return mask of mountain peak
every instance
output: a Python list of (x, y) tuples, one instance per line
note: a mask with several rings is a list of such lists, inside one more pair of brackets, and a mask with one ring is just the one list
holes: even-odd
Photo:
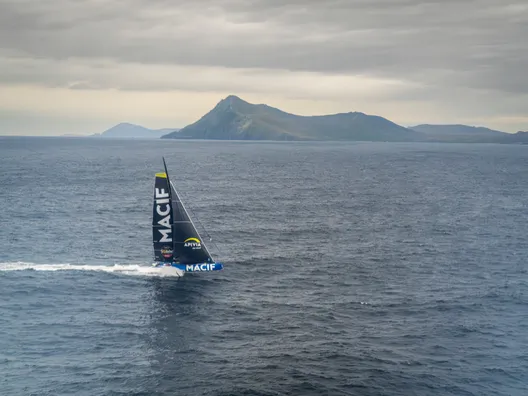
[(177, 133), (167, 134), (164, 138), (222, 139), (229, 140), (355, 140), (384, 141), (412, 141), (419, 140), (422, 134), (409, 130), (381, 117), (375, 116), (370, 116), (357, 112), (346, 113), (323, 116), (301, 116), (285, 112), (279, 109), (263, 104), (255, 104), (249, 103), (234, 95), (229, 95), (223, 99), (211, 110), (196, 122), (184, 128)]
[(221, 100), (219, 103), (225, 103), (233, 105), (238, 104), (250, 104), (239, 97), (235, 95), (228, 95), (228, 96)]
[(228, 111), (232, 111), (232, 110), (245, 112), (243, 111), (247, 110), (252, 105), (235, 95), (229, 95), (223, 99), (217, 104), (213, 110)]
[(243, 100), (239, 97), (235, 95), (231, 94), (232, 95), (229, 95), (225, 98), (222, 100), (230, 101), (228, 100), (234, 101), (239, 100), (237, 101), (241, 101)]

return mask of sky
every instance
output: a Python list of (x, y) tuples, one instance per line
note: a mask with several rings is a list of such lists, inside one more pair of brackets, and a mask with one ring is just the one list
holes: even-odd
[(528, 1), (524, 0), (297, 0), (0, 0), (0, 135), (47, 135), (99, 133), (120, 122), (136, 123), (151, 128), (179, 128), (196, 121), (226, 96), (233, 94), (252, 103), (264, 103), (295, 114), (312, 115), (357, 111), (384, 117), (403, 126), (422, 124), (463, 124), (483, 126), (508, 132), (528, 130)]

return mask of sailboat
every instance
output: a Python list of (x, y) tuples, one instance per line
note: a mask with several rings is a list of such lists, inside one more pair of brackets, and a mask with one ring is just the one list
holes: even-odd
[(163, 157), (164, 172), (155, 174), (153, 213), (152, 225), (154, 254), (155, 260), (152, 266), (172, 270), (182, 277), (185, 272), (199, 272), (223, 270), (223, 264), (214, 261), (178, 194), (169, 177), (166, 164)]

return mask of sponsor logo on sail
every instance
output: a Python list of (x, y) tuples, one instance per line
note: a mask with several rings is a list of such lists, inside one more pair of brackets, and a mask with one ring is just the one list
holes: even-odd
[(165, 246), (163, 247), (162, 247), (160, 251), (163, 257), (166, 258), (171, 258), (173, 254), (173, 251), (172, 247)]
[(201, 243), (199, 239), (198, 238), (190, 237), (192, 238), (187, 238), (184, 242), (184, 247), (192, 248), (194, 250), (201, 249)]
[(172, 242), (172, 238), (171, 215), (171, 207), (169, 203), (170, 200), (169, 193), (162, 188), (155, 188), (155, 194), (156, 212), (161, 218), (157, 223), (163, 227), (158, 228), (158, 231), (161, 235), (159, 242)]

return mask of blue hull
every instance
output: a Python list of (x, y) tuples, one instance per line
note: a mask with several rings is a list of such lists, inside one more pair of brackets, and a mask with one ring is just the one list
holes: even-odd
[(209, 263), (192, 264), (162, 263), (158, 263), (155, 265), (156, 267), (171, 266), (185, 272), (205, 272), (223, 270), (223, 264), (219, 262)]

